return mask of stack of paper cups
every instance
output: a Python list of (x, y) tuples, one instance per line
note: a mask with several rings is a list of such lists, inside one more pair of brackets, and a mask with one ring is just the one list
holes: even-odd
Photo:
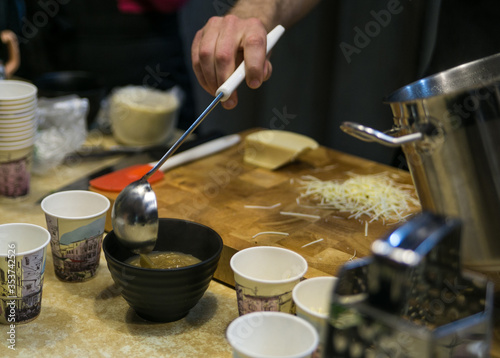
[(0, 197), (16, 198), (25, 196), (29, 193), (30, 181), (30, 171), (32, 160), (36, 129), (37, 129), (36, 111), (37, 105), (37, 88), (32, 84), (25, 82), (13, 80), (4, 80), (0, 82)]

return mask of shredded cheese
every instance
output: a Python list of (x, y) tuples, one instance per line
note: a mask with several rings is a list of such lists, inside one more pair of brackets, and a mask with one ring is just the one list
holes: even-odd
[(281, 211), (280, 214), (283, 215), (294, 216), (308, 218), (315, 219), (319, 219), (322, 218), (318, 215), (302, 214), (304, 213), (289, 212)]
[(271, 234), (276, 235), (280, 235), (287, 236), (290, 234), (283, 232), (270, 231), (266, 231), (264, 232), (260, 232), (251, 237), (254, 238), (255, 238), (261, 235)]
[(305, 248), (305, 247), (315, 244), (324, 240), (325, 239), (321, 238), (320, 239), (313, 241), (303, 245), (302, 247), (301, 245), (301, 248)]
[(353, 261), (353, 260), (356, 256), (356, 250), (354, 250), (354, 254), (353, 255), (349, 260), (349, 261)]
[(418, 200), (412, 195), (409, 186), (396, 183), (387, 173), (368, 175), (360, 175), (349, 173), (351, 177), (344, 181), (323, 181), (312, 176), (304, 176), (299, 182), (304, 192), (298, 197), (298, 203), (307, 198), (318, 202), (316, 206), (352, 213), (349, 218), (360, 219), (364, 214), (371, 219), (365, 223), (365, 233), (367, 233), (367, 224), (377, 220), (396, 222), (404, 221), (411, 211), (420, 207)]
[(244, 205), (244, 208), (257, 209), (271, 209), (276, 208), (282, 205), (280, 204), (282, 203), (278, 203), (273, 205), (268, 206), (252, 205)]

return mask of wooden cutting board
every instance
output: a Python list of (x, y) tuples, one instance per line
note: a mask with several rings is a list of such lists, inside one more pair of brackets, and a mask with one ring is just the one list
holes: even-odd
[[(348, 218), (349, 214), (331, 210), (298, 206), (296, 199), (302, 192), (296, 180), (305, 175), (311, 175), (323, 180), (338, 180), (347, 179), (350, 172), (362, 175), (388, 172), (399, 183), (412, 185), (412, 181), (408, 172), (323, 147), (302, 155), (300, 159), (275, 171), (266, 170), (244, 163), (243, 158), (244, 149), (243, 140), (240, 144), (224, 151), (167, 172), (163, 180), (152, 185), (157, 197), (160, 217), (179, 218), (194, 221), (211, 227), (221, 235), (225, 246), (215, 278), (230, 285), (234, 285), (233, 274), (229, 266), (229, 260), (236, 251), (253, 246), (270, 245), (291, 249), (302, 255), (309, 263), (308, 277), (336, 274), (339, 268), (348, 260), (369, 255), (371, 243), (388, 232), (394, 230), (396, 226), (387, 226), (380, 222), (370, 223), (366, 233), (364, 221)], [(318, 216), (314, 218), (283, 215), (283, 211)], [(89, 188), (105, 195), (113, 201), (118, 193), (105, 192)], [(248, 208), (244, 206), (270, 206), (280, 203), (278, 207), (271, 209)], [(256, 235), (267, 231), (287, 233), (288, 236), (273, 234)], [(241, 133), (243, 138), (256, 129)], [(108, 219), (107, 229), (112, 230)]]

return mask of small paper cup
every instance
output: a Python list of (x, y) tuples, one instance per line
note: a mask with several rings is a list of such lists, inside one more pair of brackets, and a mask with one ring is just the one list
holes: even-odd
[(233, 350), (233, 357), (238, 358), (269, 358), (273, 357), (290, 358), (299, 358), (310, 357), (317, 348), (319, 341), (318, 334), (312, 325), (306, 321), (298, 317), (288, 314), (280, 312), (254, 312), (249, 314), (239, 317), (230, 324), (226, 332), (226, 337)]
[(16, 136), (20, 135), (34, 132), (36, 129), (36, 122), (32, 121), (28, 121), (25, 125), (23, 125), (15, 127), (6, 127), (4, 128), (0, 123), (0, 136)]
[(234, 273), (239, 313), (241, 315), (257, 311), (279, 311), (287, 313), (294, 313), (295, 309), (292, 297), (292, 291), (295, 285), (299, 283), (307, 271), (308, 267), (307, 262), (303, 257), (293, 251), (283, 248), (266, 246), (245, 249), (234, 254), (230, 261), (230, 265)]
[(30, 83), (22, 81), (12, 80), (6, 80), (0, 82), (0, 104), (3, 103), (13, 104), (18, 103), (22, 104), (23, 103), (28, 102), (37, 95), (37, 87)]
[(23, 223), (2, 224), (0, 227), (0, 323), (10, 325), (29, 322), (40, 315), (47, 247), (50, 241), (50, 234), (45, 228), (35, 225)]
[(0, 151), (4, 151), (13, 150), (18, 148), (23, 147), (33, 146), (35, 141), (35, 137), (33, 136), (26, 139), (16, 141), (6, 142), (0, 142)]
[(310, 323), (314, 326), (318, 333), (320, 338), (320, 346), (323, 344), (326, 333), (330, 307), (331, 298), (333, 293), (333, 289), (337, 279), (336, 277), (316, 277), (307, 279), (302, 281), (294, 287), (292, 294), (296, 307), (296, 314)]
[(12, 142), (18, 142), (26, 140), (31, 138), (35, 136), (36, 130), (33, 128), (29, 129), (27, 129), (22, 131), (14, 132), (10, 132), (4, 131), (6, 132), (0, 132), (0, 142), (3, 143), (12, 144)]
[(28, 119), (30, 120), (9, 123), (0, 121), (0, 132), (9, 132), (13, 131), (13, 132), (25, 130), (29, 128), (36, 129), (38, 128), (38, 124), (37, 120), (33, 119)]
[(51, 234), (51, 245), (54, 267), (56, 276), (63, 281), (70, 282), (79, 282), (87, 280), (95, 276), (99, 263), (106, 218), (106, 214), (110, 206), (109, 200), (101, 194), (82, 190), (75, 190), (55, 193), (45, 198), (41, 203), (41, 207), (45, 214), (48, 229)]
[(0, 123), (11, 123), (23, 121), (34, 118), (36, 114), (36, 108), (32, 108), (34, 109), (24, 112), (17, 112), (11, 113), (13, 112), (5, 113), (0, 113)]
[(0, 115), (10, 115), (27, 114), (31, 113), (36, 110), (37, 106), (37, 102), (33, 100), (33, 102), (25, 104), (20, 105), (16, 105), (6, 106), (0, 105)]
[(7, 101), (0, 101), (0, 111), (26, 111), (27, 109), (31, 109), (36, 108), (37, 102), (37, 101), (36, 97), (25, 102)]
[(33, 158), (33, 144), (30, 145), (17, 147), (16, 142), (12, 142), (12, 144), (9, 148), (0, 146), (0, 197), (8, 199), (20, 199), (26, 197), (30, 193), (31, 173), (31, 169)]

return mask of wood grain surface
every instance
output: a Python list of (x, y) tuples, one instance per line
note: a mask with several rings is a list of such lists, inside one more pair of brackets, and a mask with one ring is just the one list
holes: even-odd
[[(336, 275), (340, 266), (350, 259), (370, 255), (370, 243), (396, 228), (377, 221), (369, 224), (365, 234), (365, 220), (349, 219), (349, 214), (328, 209), (299, 205), (296, 200), (302, 191), (296, 180), (305, 175), (311, 175), (323, 180), (346, 180), (351, 172), (362, 175), (388, 172), (397, 183), (413, 184), (408, 172), (323, 147), (300, 156), (298, 160), (274, 171), (264, 169), (243, 163), (244, 139), (240, 144), (219, 153), (166, 172), (163, 180), (152, 185), (157, 197), (160, 217), (179, 218), (198, 222), (216, 230), (223, 239), (225, 247), (215, 278), (230, 285), (234, 284), (233, 275), (229, 265), (230, 256), (239, 250), (254, 246), (268, 245), (284, 247), (299, 253), (308, 261), (309, 269), (307, 276)], [(319, 218), (300, 217), (284, 215), (280, 212), (290, 212), (318, 216)], [(280, 205), (272, 209), (249, 208), (244, 206), (271, 206), (279, 203)], [(106, 195), (113, 201), (117, 193), (104, 192), (90, 188)], [(275, 234), (254, 235), (267, 231), (287, 233), (287, 236)], [(258, 129), (241, 132), (242, 137)], [(112, 230), (108, 219), (107, 229)]]

